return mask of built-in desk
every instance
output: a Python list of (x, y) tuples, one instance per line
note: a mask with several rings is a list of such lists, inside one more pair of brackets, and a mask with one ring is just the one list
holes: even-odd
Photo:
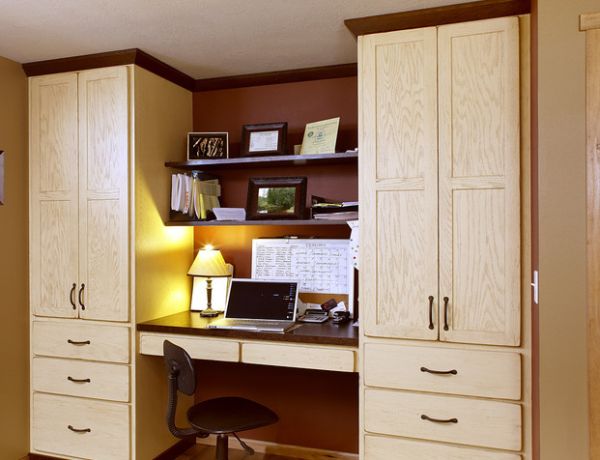
[(163, 356), (163, 341), (167, 339), (186, 349), (193, 359), (235, 362), (345, 372), (357, 372), (358, 329), (350, 324), (338, 326), (331, 323), (320, 324), (300, 323), (291, 330), (283, 334), (258, 332), (210, 329), (206, 326), (215, 319), (200, 317), (198, 313), (186, 311), (138, 324), (140, 354), (144, 355)]

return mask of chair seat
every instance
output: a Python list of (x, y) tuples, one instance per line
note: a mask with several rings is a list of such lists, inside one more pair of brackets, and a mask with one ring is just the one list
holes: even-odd
[(251, 400), (239, 397), (222, 397), (201, 402), (191, 407), (187, 413), (188, 419), (191, 425), (196, 429), (215, 434), (225, 434), (252, 429), (268, 425), (278, 421), (278, 416), (268, 408)]

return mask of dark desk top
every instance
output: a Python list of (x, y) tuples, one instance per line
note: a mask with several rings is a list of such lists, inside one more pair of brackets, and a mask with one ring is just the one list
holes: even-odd
[(358, 347), (358, 328), (349, 323), (339, 326), (332, 324), (331, 320), (323, 324), (299, 323), (291, 330), (283, 334), (232, 330), (208, 329), (206, 325), (218, 318), (201, 318), (198, 312), (184, 311), (176, 314), (137, 324), (137, 331), (143, 331), (217, 337), (248, 340), (261, 340), (317, 344), (323, 344)]

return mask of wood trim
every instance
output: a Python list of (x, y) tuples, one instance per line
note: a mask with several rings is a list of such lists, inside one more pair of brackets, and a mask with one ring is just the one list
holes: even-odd
[(347, 28), (356, 36), (390, 31), (425, 27), (484, 19), (525, 14), (529, 13), (531, 9), (530, 0), (484, 0), (462, 4), (417, 10), (358, 18), (348, 19), (344, 21)]
[(154, 458), (154, 460), (173, 460), (195, 445), (195, 437), (188, 437), (180, 440), (172, 446)]
[(600, 12), (594, 13), (584, 14), (580, 15), (580, 30), (583, 31), (600, 28)]
[(51, 457), (39, 454), (31, 453), (27, 456), (22, 458), (21, 460), (60, 460), (60, 457)]
[(196, 80), (194, 90), (195, 92), (199, 92), (246, 87), (279, 84), (326, 79), (349, 77), (353, 77), (357, 75), (357, 63), (345, 64), (317, 67), (251, 74)]
[(27, 76), (32, 76), (75, 71), (114, 66), (135, 64), (180, 86), (191, 91), (193, 90), (195, 82), (193, 78), (137, 48), (113, 51), (101, 53), (69, 57), (43, 61), (32, 62), (21, 65)]

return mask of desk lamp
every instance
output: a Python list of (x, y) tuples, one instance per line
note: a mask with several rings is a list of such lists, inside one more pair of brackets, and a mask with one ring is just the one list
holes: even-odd
[[(201, 317), (213, 317), (217, 316), (222, 312), (211, 309), (212, 303), (212, 278), (219, 277), (230, 277), (230, 272), (219, 250), (208, 245), (199, 251), (193, 263), (188, 272), (188, 275), (206, 278), (207, 304), (207, 308), (199, 312)], [(193, 290), (197, 288), (196, 278), (195, 277)]]

